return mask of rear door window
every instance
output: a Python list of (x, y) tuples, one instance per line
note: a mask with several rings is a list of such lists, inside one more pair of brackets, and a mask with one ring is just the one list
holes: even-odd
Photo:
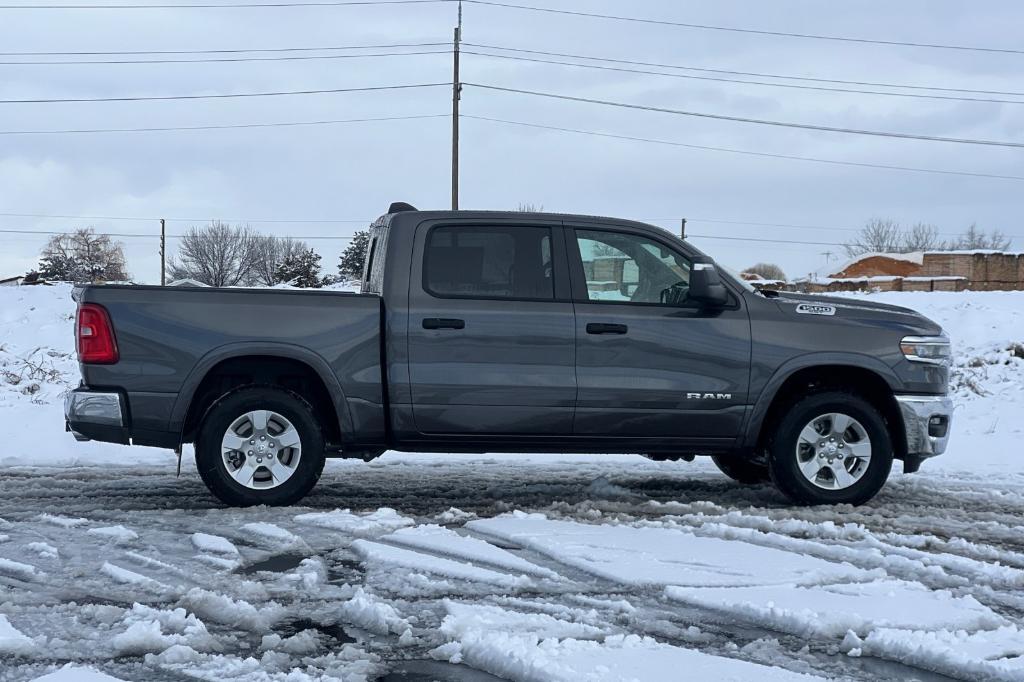
[(554, 300), (554, 281), (552, 266), (551, 229), (547, 227), (529, 226), (441, 226), (431, 230), (427, 238), (424, 268), (424, 290), (433, 295), (439, 297), (533, 300)]

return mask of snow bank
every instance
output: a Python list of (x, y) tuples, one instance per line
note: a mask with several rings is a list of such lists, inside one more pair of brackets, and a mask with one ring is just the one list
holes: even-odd
[(225, 538), (220, 536), (200, 532), (192, 533), (191, 540), (192, 543), (198, 550), (231, 556), (237, 556), (239, 553), (235, 545)]
[(138, 539), (138, 534), (122, 525), (92, 528), (87, 530), (87, 534), (109, 539), (117, 543), (127, 543)]
[(341, 605), (341, 614), (346, 621), (375, 634), (382, 635), (394, 634), (401, 635), (412, 629), (409, 622), (400, 616), (394, 607), (366, 592), (362, 588), (358, 588), (352, 598)]
[(692, 605), (717, 610), (769, 629), (807, 637), (841, 637), (849, 630), (863, 637), (871, 631), (881, 628), (910, 629), (959, 629), (971, 631), (996, 628), (1007, 624), (1006, 620), (972, 597), (955, 597), (947, 591), (932, 591), (918, 583), (896, 580), (884, 580), (868, 583), (837, 584), (806, 587), (788, 586), (733, 588), (694, 588), (666, 587), (666, 595), (671, 599)]
[(476, 532), (519, 544), (593, 575), (625, 585), (735, 586), (795, 584), (803, 585), (848, 580), (866, 579), (869, 574), (848, 564), (834, 563), (792, 552), (735, 541), (698, 536), (683, 530), (607, 525), (590, 525), (569, 521), (550, 520), (539, 514), (517, 513), (494, 518), (470, 521), (465, 526)]
[(361, 539), (353, 542), (351, 549), (370, 567), (381, 567), (385, 569), (396, 567), (418, 572), (500, 586), (511, 589), (532, 587), (533, 581), (525, 576), (514, 575), (476, 566), (472, 564)]
[(36, 647), (35, 643), (11, 624), (6, 615), (0, 613), (0, 654), (7, 656), (29, 655)]
[(115, 678), (98, 671), (92, 668), (69, 664), (51, 673), (35, 678), (31, 682), (122, 682), (121, 678)]
[(526, 682), (604, 682), (683, 679), (735, 682), (753, 680), (764, 682), (809, 682), (819, 678), (661, 643), (651, 638), (634, 635), (610, 635), (599, 641), (575, 638), (579, 633), (594, 634), (574, 623), (563, 621), (541, 614), (524, 614), (494, 608), (448, 603), (448, 614), (442, 622), (441, 631), (452, 640), (448, 645), (434, 649), (433, 656), (456, 662), (462, 662), (504, 678)]
[(301, 544), (301, 538), (287, 530), (271, 523), (265, 522), (253, 522), (242, 525), (240, 530), (253, 534), (264, 540), (268, 540), (277, 545), (292, 545)]
[(327, 528), (347, 534), (359, 536), (370, 536), (377, 535), (404, 527), (413, 525), (413, 520), (403, 516), (391, 508), (383, 507), (370, 513), (364, 514), (356, 514), (347, 509), (339, 509), (329, 512), (321, 512), (301, 514), (294, 517), (295, 522)]
[(1024, 678), (1024, 631), (1015, 626), (1006, 626), (996, 630), (971, 633), (962, 631), (916, 632), (881, 629), (870, 634), (863, 644), (865, 653), (895, 660), (965, 680), (994, 680), (1018, 682)]
[(420, 549), (475, 563), (493, 566), (501, 569), (542, 578), (558, 579), (558, 574), (551, 570), (537, 565), (480, 539), (462, 535), (452, 530), (431, 524), (401, 529), (380, 539), (384, 542), (412, 549)]

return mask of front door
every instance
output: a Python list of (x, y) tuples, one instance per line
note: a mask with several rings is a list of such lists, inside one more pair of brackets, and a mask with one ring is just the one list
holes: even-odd
[(560, 225), (532, 222), (520, 224), (454, 224), (422, 225), (417, 229), (413, 271), (410, 277), (410, 315), (408, 325), (410, 386), (416, 430), (424, 434), (571, 435), (576, 386), (573, 304), (570, 299), (567, 267)]
[(576, 313), (578, 399), (574, 430), (576, 435), (610, 435), (634, 437), (678, 437), (697, 441), (733, 438), (738, 434), (747, 402), (751, 345), (748, 315), (738, 294), (726, 308), (708, 309), (684, 299), (692, 263), (677, 243), (641, 230), (579, 226), (567, 231)]

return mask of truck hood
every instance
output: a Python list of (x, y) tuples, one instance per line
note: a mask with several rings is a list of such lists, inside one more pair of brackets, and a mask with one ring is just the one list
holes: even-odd
[(838, 321), (854, 319), (863, 322), (876, 322), (881, 326), (901, 325), (913, 328), (915, 332), (924, 335), (935, 335), (942, 332), (941, 326), (928, 318), (909, 308), (871, 301), (859, 300), (854, 298), (811, 295), (787, 292), (776, 292), (769, 296), (778, 303), (783, 310), (796, 315), (818, 316), (824, 321), (831, 320)]

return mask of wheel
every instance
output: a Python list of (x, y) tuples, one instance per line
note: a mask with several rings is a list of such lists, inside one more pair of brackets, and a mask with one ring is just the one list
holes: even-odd
[(781, 420), (769, 446), (769, 470), (773, 481), (780, 491), (797, 504), (861, 504), (871, 499), (884, 485), (892, 468), (893, 450), (889, 434), (880, 412), (860, 396), (851, 393), (831, 391), (811, 395), (795, 402)]
[(736, 481), (743, 484), (756, 484), (770, 481), (770, 475), (766, 461), (748, 458), (731, 455), (713, 455), (712, 460), (723, 474)]
[(324, 441), (320, 425), (310, 405), (298, 395), (282, 389), (260, 386), (251, 386), (238, 389), (221, 398), (207, 412), (196, 439), (196, 461), (200, 476), (211, 492), (224, 503), (234, 506), (267, 505), (290, 505), (301, 499), (314, 487), (322, 472), (325, 460)]

